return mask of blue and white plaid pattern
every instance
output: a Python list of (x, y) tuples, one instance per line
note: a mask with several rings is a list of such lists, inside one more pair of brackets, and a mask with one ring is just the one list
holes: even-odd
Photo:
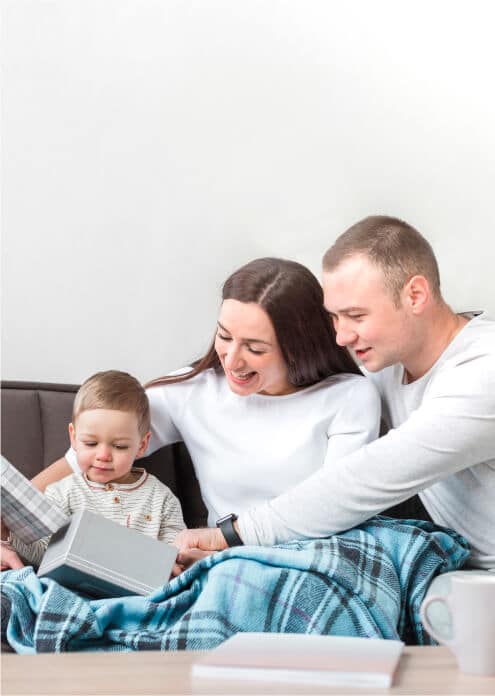
[(29, 544), (35, 541), (55, 532), (69, 522), (69, 518), (55, 505), (30, 483), (15, 467), (2, 456), (1, 461), (1, 510), (2, 518), (7, 527), (24, 543)]
[(433, 642), (421, 626), (419, 608), (429, 583), (435, 575), (462, 567), (469, 554), (467, 541), (452, 531), (424, 522), (377, 517), (356, 528), (330, 538), (290, 543), (271, 548), (255, 547), (236, 547), (206, 558), (149, 596), (94, 600), (83, 598), (50, 580), (39, 579), (30, 568), (3, 573), (1, 589), (5, 600), (12, 605), (5, 631), (8, 643), (19, 653), (101, 650), (185, 650), (213, 648), (235, 633), (241, 631), (308, 633), (401, 639), (409, 643), (429, 644)]

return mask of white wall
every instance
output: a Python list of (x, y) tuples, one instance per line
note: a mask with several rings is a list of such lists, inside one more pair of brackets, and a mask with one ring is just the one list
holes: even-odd
[(318, 274), (321, 254), (343, 229), (367, 214), (384, 213), (405, 217), (429, 238), (439, 256), (445, 296), (456, 309), (485, 307), (495, 315), (494, 270), (495, 176), (494, 3), (489, 0), (327, 0), (5, 0), (2, 7), (3, 83), (2, 219), (3, 225), (3, 378), (78, 382), (99, 368), (125, 368), (145, 380), (180, 365), (202, 352), (212, 335), (222, 281), (236, 267), (259, 255), (287, 256), (306, 263)]

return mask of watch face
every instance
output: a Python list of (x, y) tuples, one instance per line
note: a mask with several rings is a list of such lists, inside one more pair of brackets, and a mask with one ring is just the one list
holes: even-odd
[(225, 521), (230, 520), (234, 521), (237, 520), (237, 515), (233, 513), (230, 513), (220, 518), (216, 521), (216, 525), (218, 526), (225, 522)]

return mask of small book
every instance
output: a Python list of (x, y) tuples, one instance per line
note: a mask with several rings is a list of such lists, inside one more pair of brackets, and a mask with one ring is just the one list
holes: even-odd
[(69, 519), (62, 511), (37, 489), (34, 485), (2, 455), (1, 460), (1, 510), (2, 518), (7, 527), (25, 544), (29, 544), (55, 532), (68, 523)]
[(378, 688), (387, 688), (391, 686), (404, 644), (400, 641), (349, 637), (296, 634), (253, 633), (237, 633), (193, 664), (192, 673), (194, 677), (239, 680), (256, 680), (268, 682), (286, 682), (306, 684)]

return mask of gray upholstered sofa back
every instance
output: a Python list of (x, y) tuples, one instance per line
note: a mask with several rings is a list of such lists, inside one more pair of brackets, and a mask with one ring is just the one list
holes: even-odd
[[(2, 385), (1, 414), (2, 454), (30, 479), (65, 453), (69, 445), (67, 426), (71, 419), (72, 406), (77, 386), (73, 385), (4, 381)], [(206, 526), (207, 515), (193, 467), (187, 450), (181, 442), (164, 448), (139, 461), (149, 471), (171, 488), (181, 502), (187, 527)], [(416, 496), (385, 512), (394, 517), (430, 519), (419, 498)]]
[[(50, 464), (64, 455), (69, 445), (69, 440), (67, 427), (71, 419), (73, 402), (78, 386), (73, 385), (27, 382), (3, 381), (1, 391), (1, 446), (2, 454), (30, 479)], [(185, 521), (188, 527), (205, 526), (207, 517), (197, 481), (188, 452), (181, 442), (160, 450), (149, 457), (142, 459), (140, 463), (172, 489), (181, 501)]]
[(2, 382), (1, 420), (2, 430), (2, 453), (30, 479), (64, 454), (69, 445), (67, 426), (71, 419), (73, 400), (78, 387), (74, 385), (68, 385), (20, 382)]

